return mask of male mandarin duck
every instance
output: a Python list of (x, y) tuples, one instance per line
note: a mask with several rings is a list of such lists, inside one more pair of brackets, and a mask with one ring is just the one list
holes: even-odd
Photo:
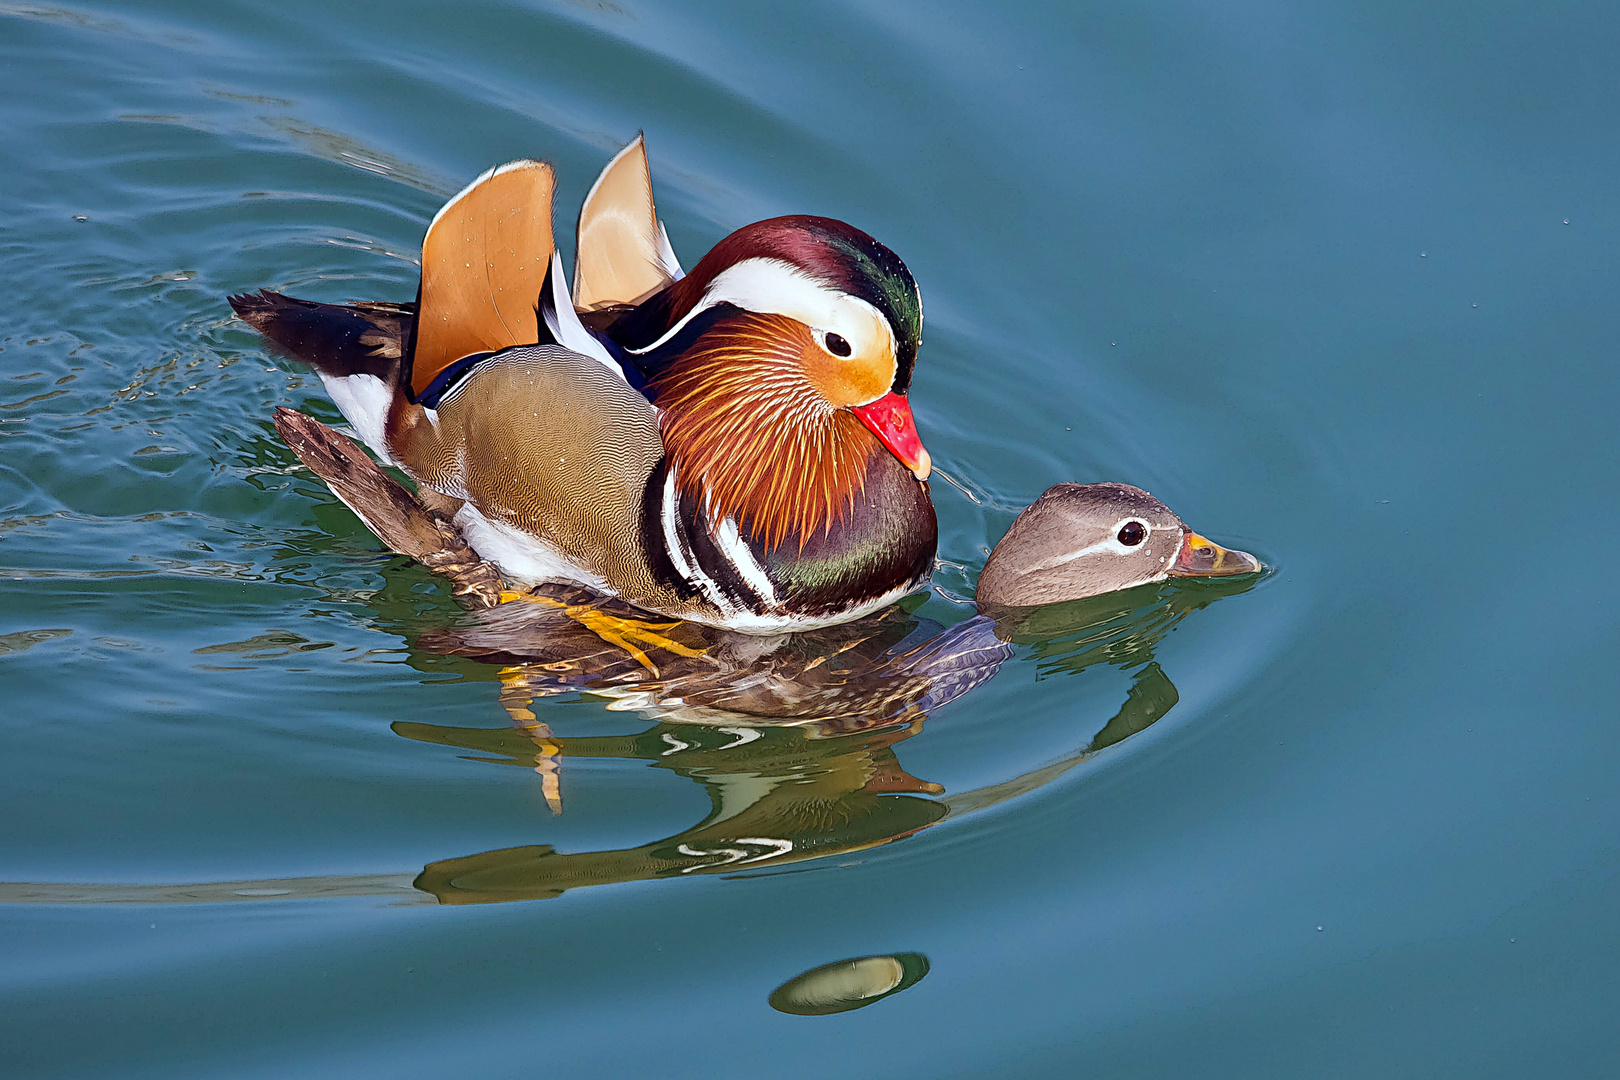
[(229, 298), (236, 312), (282, 349), (317, 371), (338, 407), (372, 451), (413, 478), (422, 493), (510, 583), (570, 582), (664, 615), (748, 633), (771, 634), (852, 621), (918, 588), (930, 575), (938, 530), (926, 483), (931, 466), (905, 397), (920, 341), (921, 297), (906, 265), (884, 245), (842, 221), (810, 216), (779, 217), (738, 229), (683, 275), (655, 212), (644, 144), (639, 137), (609, 163), (581, 208), (572, 298), (551, 234), (552, 169), (541, 161), (516, 161), (485, 173), (447, 203), (427, 228), (416, 304), (319, 304), (268, 292)]

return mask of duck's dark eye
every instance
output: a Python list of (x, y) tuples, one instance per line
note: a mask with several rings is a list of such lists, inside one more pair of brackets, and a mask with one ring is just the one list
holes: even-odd
[(1135, 521), (1128, 521), (1120, 529), (1117, 535), (1118, 542), (1126, 546), (1133, 547), (1139, 545), (1146, 539), (1147, 531), (1141, 522)]
[(849, 357), (852, 352), (852, 347), (846, 339), (837, 333), (828, 332), (825, 339), (825, 346), (831, 354), (841, 357)]

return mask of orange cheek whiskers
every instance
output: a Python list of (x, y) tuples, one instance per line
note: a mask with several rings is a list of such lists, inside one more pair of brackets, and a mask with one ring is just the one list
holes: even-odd
[(682, 488), (699, 499), (707, 498), (712, 523), (731, 517), (769, 550), (797, 536), (800, 549), (818, 531), (829, 533), (864, 490), (867, 461), (881, 446), (852, 414), (835, 409), (809, 381), (802, 362), (803, 348), (813, 345), (801, 324), (783, 317), (750, 313), (710, 330), (694, 352), (680, 360), (650, 387), (661, 410), (664, 440)]

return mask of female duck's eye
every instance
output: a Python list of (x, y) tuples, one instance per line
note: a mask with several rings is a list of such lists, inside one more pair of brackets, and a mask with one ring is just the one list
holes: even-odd
[(1132, 547), (1139, 545), (1146, 539), (1147, 531), (1141, 522), (1132, 520), (1125, 523), (1120, 529), (1117, 535), (1118, 541), (1125, 546)]
[(852, 352), (852, 347), (846, 339), (837, 333), (828, 332), (825, 337), (825, 348), (835, 356), (844, 357), (850, 356)]

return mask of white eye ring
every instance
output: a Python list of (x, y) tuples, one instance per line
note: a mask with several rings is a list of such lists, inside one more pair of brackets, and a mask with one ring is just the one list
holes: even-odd
[(849, 340), (839, 333), (830, 331), (817, 331), (818, 342), (824, 350), (833, 356), (842, 359), (849, 359), (855, 351)]
[(1152, 536), (1152, 525), (1137, 516), (1122, 519), (1114, 525), (1113, 534), (1108, 543), (1118, 554), (1131, 554), (1141, 549), (1143, 544)]

